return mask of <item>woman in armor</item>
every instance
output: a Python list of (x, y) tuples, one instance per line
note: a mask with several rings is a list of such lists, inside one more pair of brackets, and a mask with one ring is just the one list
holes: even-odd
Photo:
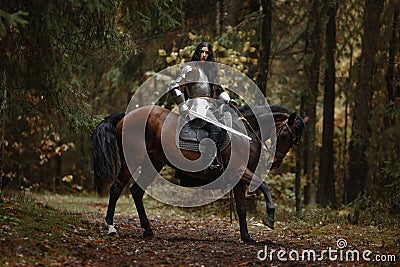
[[(222, 88), (218, 83), (217, 76), (217, 72), (214, 64), (215, 60), (211, 43), (206, 42), (202, 42), (197, 47), (190, 62), (182, 68), (181, 72), (175, 81), (171, 84), (171, 90), (175, 103), (178, 105), (180, 114), (190, 121), (194, 121), (209, 132), (209, 136), (207, 136), (217, 144), (220, 138), (222, 129), (215, 125), (190, 115), (189, 110), (193, 110), (197, 113), (207, 117), (207, 111), (210, 109), (215, 110), (216, 106), (210, 98), (219, 99), (226, 103), (236, 104)], [(210, 166), (211, 169), (222, 168), (216, 157), (216, 155), (208, 155), (214, 159)]]

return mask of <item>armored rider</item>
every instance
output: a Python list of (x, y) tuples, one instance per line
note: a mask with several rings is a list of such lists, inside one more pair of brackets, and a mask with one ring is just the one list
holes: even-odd
[[(202, 127), (208, 131), (209, 135), (208, 137), (217, 144), (221, 136), (222, 129), (219, 127), (213, 124), (197, 118), (191, 117), (189, 113), (189, 108), (207, 117), (207, 110), (211, 108), (211, 110), (215, 109), (214, 105), (209, 98), (219, 99), (226, 103), (237, 105), (216, 81), (216, 76), (217, 74), (214, 68), (215, 64), (212, 64), (215, 60), (213, 53), (212, 45), (207, 42), (202, 42), (197, 47), (192, 57), (191, 62), (184, 66), (176, 80), (171, 84), (171, 90), (175, 103), (178, 105), (180, 114), (191, 120), (189, 121), (201, 120)], [(213, 158), (213, 161), (209, 167), (211, 169), (221, 168), (221, 164), (218, 162), (217, 155), (207, 155)]]

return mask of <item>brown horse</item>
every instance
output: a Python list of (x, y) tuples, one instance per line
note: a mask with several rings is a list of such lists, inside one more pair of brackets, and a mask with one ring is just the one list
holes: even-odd
[[(141, 165), (141, 173), (130, 188), (144, 233), (144, 237), (152, 237), (153, 233), (143, 205), (143, 197), (146, 187), (152, 182), (163, 167), (167, 164), (176, 170), (177, 177), (191, 181), (213, 181), (221, 174), (221, 170), (207, 170), (191, 172), (177, 168), (166, 155), (165, 151), (174, 151), (181, 152), (185, 158), (195, 161), (203, 156), (198, 152), (178, 149), (175, 142), (175, 134), (179, 118), (178, 114), (158, 106), (146, 106), (134, 110), (126, 114), (120, 113), (111, 115), (98, 125), (92, 136), (92, 151), (94, 162), (95, 185), (99, 193), (103, 192), (106, 186), (112, 182), (106, 219), (110, 234), (117, 232), (112, 224), (117, 201), (124, 187), (130, 180), (136, 169)], [(271, 110), (265, 108), (250, 109), (245, 107), (238, 110), (245, 122), (247, 133), (252, 139), (248, 144), (249, 148), (248, 160), (244, 166), (241, 162), (234, 164), (239, 158), (243, 158), (243, 152), (231, 145), (236, 140), (233, 134), (231, 143), (217, 156), (225, 169), (229, 164), (233, 164), (241, 175), (238, 181), (233, 181), (233, 190), (240, 227), (241, 240), (245, 242), (254, 242), (248, 232), (246, 220), (245, 189), (253, 180), (259, 185), (258, 189), (263, 192), (266, 202), (266, 215), (263, 220), (264, 224), (272, 228), (274, 227), (274, 206), (268, 185), (259, 177), (255, 174), (266, 139), (271, 136), (263, 136), (262, 132), (271, 132), (271, 128), (276, 130), (276, 148), (271, 168), (279, 167), (284, 157), (301, 136), (305, 123), (303, 119), (295, 113), (281, 106), (270, 106)], [(256, 117), (271, 116), (271, 111), (274, 119), (269, 125), (259, 125)], [(167, 142), (162, 142), (162, 138)]]

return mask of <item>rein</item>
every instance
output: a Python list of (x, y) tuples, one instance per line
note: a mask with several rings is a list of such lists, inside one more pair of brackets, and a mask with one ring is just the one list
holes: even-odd
[(269, 147), (263, 142), (262, 141), (255, 131), (254, 129), (245, 117), (239, 110), (236, 106), (232, 105), (229, 105), (234, 108), (234, 109), (239, 115), (239, 119), (245, 122), (249, 129), (253, 134), (258, 142), (261, 144), (262, 148), (263, 149), (269, 153), (269, 154), (273, 154), (273, 152), (271, 148)]
[[(268, 153), (275, 156), (277, 160), (282, 161), (286, 156), (287, 155), (280, 152), (275, 150), (275, 151), (270, 147), (269, 147), (263, 142), (262, 141), (254, 129), (249, 122), (236, 106), (234, 105), (229, 104), (236, 112), (239, 116), (239, 119), (245, 122), (249, 131), (254, 135), (257, 142), (261, 144), (262, 149), (263, 149)], [(283, 133), (285, 126), (292, 137), (292, 141), (295, 145), (298, 141), (298, 137), (295, 133), (290, 127), (288, 123), (288, 118), (282, 122), (277, 128), (276, 126), (276, 139), (278, 140), (279, 138)]]

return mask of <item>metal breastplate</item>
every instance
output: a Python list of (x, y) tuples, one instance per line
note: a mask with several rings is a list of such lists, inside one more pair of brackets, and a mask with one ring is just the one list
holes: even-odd
[[(186, 103), (190, 109), (202, 115), (203, 116), (207, 117), (208, 110), (211, 108), (211, 105), (208, 100), (200, 97), (197, 98), (186, 100)], [(192, 117), (191, 119), (193, 119)]]
[[(215, 116), (214, 116), (213, 112), (216, 108), (215, 105), (212, 100), (208, 98), (196, 97), (198, 98), (188, 99), (186, 103), (190, 110), (192, 110), (203, 117), (211, 118), (212, 119), (216, 120)], [(193, 121), (197, 121), (195, 126), (193, 127), (200, 128), (204, 126), (205, 126), (205, 121), (199, 119), (195, 116), (189, 114), (189, 120), (193, 122)]]
[(212, 93), (211, 87), (209, 83), (208, 84), (208, 80), (207, 76), (203, 70), (199, 69), (200, 71), (200, 76), (197, 82), (191, 83), (186, 85), (185, 88), (186, 93), (189, 98), (204, 97), (211, 97)]

